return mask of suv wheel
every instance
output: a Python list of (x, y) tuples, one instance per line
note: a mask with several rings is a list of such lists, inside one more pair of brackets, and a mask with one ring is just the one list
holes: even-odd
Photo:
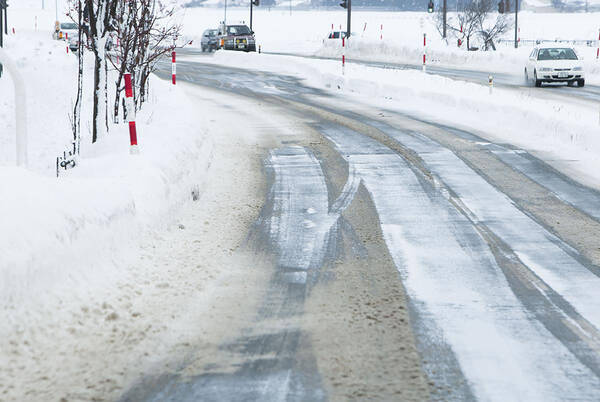
[(541, 87), (542, 81), (543, 80), (539, 80), (537, 76), (537, 72), (535, 70), (534, 73), (534, 78), (535, 86), (537, 87)]
[(583, 87), (585, 84), (585, 79), (579, 79), (578, 81), (577, 79), (578, 87)]

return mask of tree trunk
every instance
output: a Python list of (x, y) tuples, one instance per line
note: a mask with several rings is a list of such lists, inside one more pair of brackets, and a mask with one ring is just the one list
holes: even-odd
[(98, 139), (98, 124), (99, 106), (100, 81), (101, 61), (96, 48), (94, 50), (95, 65), (94, 68), (94, 82), (93, 105), (92, 133), (92, 143), (95, 143)]
[(80, 142), (81, 134), (80, 130), (81, 112), (82, 87), (83, 85), (83, 51), (84, 47), (82, 43), (82, 14), (82, 1), (78, 0), (78, 24), (79, 28), (78, 37), (79, 44), (78, 51), (78, 83), (76, 101), (74, 106), (73, 119), (73, 133), (75, 144), (75, 152), (78, 156), (80, 152)]

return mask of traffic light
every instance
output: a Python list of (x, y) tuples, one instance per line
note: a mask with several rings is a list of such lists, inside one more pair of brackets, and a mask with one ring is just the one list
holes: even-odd
[(253, 5), (255, 6), (259, 6), (260, 2), (260, 0), (252, 0)]
[(505, 4), (504, 11), (506, 13), (510, 13), (510, 0), (505, 0)]
[(503, 14), (505, 11), (505, 7), (504, 0), (500, 0), (498, 4), (498, 13)]
[(428, 4), (428, 13), (433, 13), (434, 11), (434, 4), (432, 0), (430, 0)]
[(347, 9), (347, 0), (343, 0), (342, 3), (339, 4), (342, 8)]

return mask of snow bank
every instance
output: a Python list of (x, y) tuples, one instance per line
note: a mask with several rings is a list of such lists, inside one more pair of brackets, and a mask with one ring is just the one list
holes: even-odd
[(81, 154), (76, 168), (55, 177), (55, 158), (69, 148), (72, 137), (69, 118), (76, 89), (77, 58), (66, 51), (66, 42), (52, 40), (49, 33), (20, 28), (6, 39), (6, 49), (26, 77), (30, 165), (28, 170), (15, 168), (14, 94), (8, 73), (0, 79), (0, 223), (0, 305), (19, 316), (18, 310), (31, 308), (31, 303), (46, 303), (50, 298), (64, 300), (81, 297), (128, 273), (118, 269), (125, 262), (137, 257), (137, 245), (142, 233), (162, 226), (183, 203), (191, 199), (210, 157), (212, 143), (207, 140), (203, 122), (179, 87), (173, 88), (168, 82), (153, 78), (149, 100), (136, 118), (141, 155), (130, 155), (127, 124), (112, 125), (109, 135), (92, 146), (90, 128), (91, 83), (85, 83)]

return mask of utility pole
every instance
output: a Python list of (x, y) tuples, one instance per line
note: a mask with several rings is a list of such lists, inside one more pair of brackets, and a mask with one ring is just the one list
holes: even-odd
[[(347, 9), (347, 25), (346, 38), (349, 38), (351, 34), (351, 0), (341, 0), (343, 1), (339, 4), (342, 8)], [(340, 28), (341, 30), (341, 26), (340, 24)]]
[(260, 0), (250, 0), (250, 29), (253, 33), (253, 6), (259, 6), (260, 2)]
[[(0, 47), (3, 47), (3, 36), (4, 34), (8, 34), (7, 25), (7, 8), (8, 6), (6, 0), (0, 0)], [(4, 23), (4, 28), (3, 26)]]
[(445, 39), (447, 36), (447, 0), (443, 0), (443, 38)]
[(514, 47), (517, 48), (518, 48), (518, 16), (519, 4), (519, 0), (515, 0), (515, 26), (514, 43)]
[(351, 34), (351, 0), (347, 0), (347, 29), (346, 38), (350, 38)]
[(227, 7), (227, 0), (225, 0), (224, 5), (224, 19), (223, 23), (226, 28), (227, 23), (226, 23)]

